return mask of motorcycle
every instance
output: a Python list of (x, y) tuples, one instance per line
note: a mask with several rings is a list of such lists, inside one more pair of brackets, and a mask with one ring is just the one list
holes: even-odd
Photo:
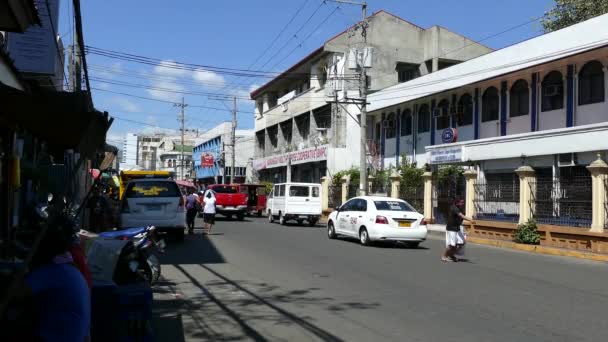
[(128, 241), (127, 245), (123, 248), (116, 267), (115, 280), (118, 283), (130, 282), (133, 274), (146, 281), (151, 285), (159, 280), (161, 273), (161, 265), (156, 253), (164, 253), (165, 243), (162, 239), (157, 239), (155, 226), (147, 226), (99, 233), (98, 238)]

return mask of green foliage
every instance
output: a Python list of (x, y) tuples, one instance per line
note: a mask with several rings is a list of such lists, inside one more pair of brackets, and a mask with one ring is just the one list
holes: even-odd
[(340, 185), (341, 183), (341, 178), (346, 175), (350, 175), (350, 184), (359, 184), (360, 174), (360, 170), (356, 168), (353, 168), (345, 170), (339, 171), (334, 174), (332, 178), (332, 184), (335, 185)]
[(421, 168), (418, 168), (416, 163), (410, 162), (410, 160), (404, 156), (402, 156), (400, 165), (398, 171), (401, 178), (401, 186), (409, 187), (414, 188), (422, 186), (424, 182), (422, 175), (424, 174), (425, 170)]
[(269, 194), (272, 190), (274, 184), (272, 182), (262, 181), (261, 184), (263, 184), (265, 187), (266, 194)]
[(561, 29), (606, 13), (608, 13), (608, 0), (555, 0), (555, 7), (546, 13), (541, 21), (541, 23), (545, 32), (549, 32)]
[(537, 225), (534, 219), (529, 219), (526, 223), (518, 225), (514, 235), (514, 241), (520, 243), (525, 244), (538, 245), (540, 242), (540, 235), (537, 230)]
[(461, 166), (457, 165), (440, 165), (437, 172), (437, 179), (439, 184), (448, 180), (453, 180), (458, 178), (462, 176), (464, 172), (464, 170)]

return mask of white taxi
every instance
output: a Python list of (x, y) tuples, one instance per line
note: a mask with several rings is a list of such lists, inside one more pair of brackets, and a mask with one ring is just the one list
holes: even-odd
[(376, 241), (402, 241), (409, 247), (414, 248), (427, 238), (427, 224), (423, 216), (404, 200), (386, 197), (363, 196), (354, 198), (346, 202), (338, 209), (329, 215), (327, 226), (329, 239), (333, 239), (340, 235), (358, 238), (362, 245), (369, 245)]

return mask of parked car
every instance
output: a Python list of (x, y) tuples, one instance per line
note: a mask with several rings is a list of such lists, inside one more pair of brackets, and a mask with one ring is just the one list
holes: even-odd
[(247, 188), (239, 184), (212, 184), (214, 185), (209, 185), (207, 189), (214, 192), (216, 199), (216, 213), (225, 216), (230, 219), (234, 216), (236, 216), (238, 220), (243, 220), (247, 212), (248, 204), (248, 195)]
[(284, 183), (274, 185), (273, 189), (267, 200), (267, 211), (269, 222), (273, 223), (276, 218), (283, 225), (290, 220), (295, 220), (299, 225), (306, 221), (313, 227), (319, 220), (322, 214), (321, 191), (321, 185), (314, 183)]
[(333, 239), (340, 235), (358, 238), (362, 245), (369, 245), (376, 241), (402, 241), (409, 247), (416, 248), (427, 236), (427, 224), (422, 215), (404, 200), (385, 197), (364, 196), (351, 199), (343, 204), (340, 208), (329, 215), (327, 226), (329, 239)]
[(155, 226), (158, 232), (165, 232), (176, 235), (178, 239), (183, 239), (186, 222), (185, 200), (178, 186), (174, 180), (168, 179), (152, 179), (139, 179), (131, 181), (127, 183), (121, 205), (121, 214), (120, 227), (125, 228), (147, 226)]

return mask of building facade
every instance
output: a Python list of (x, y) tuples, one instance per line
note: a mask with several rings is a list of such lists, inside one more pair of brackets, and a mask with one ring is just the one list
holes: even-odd
[(138, 136), (133, 133), (127, 133), (123, 141), (121, 152), (120, 165), (120, 169), (123, 170), (130, 169), (137, 166), (138, 154)]
[[(251, 98), (256, 102), (255, 117), (255, 151), (253, 164), (261, 179), (269, 182), (293, 181), (318, 182), (320, 178), (346, 168), (359, 166), (360, 132), (357, 116), (360, 110), (355, 103), (359, 95), (357, 60), (362, 58), (357, 51), (365, 51), (364, 59), (370, 64), (367, 74), (368, 92), (373, 92), (450, 66), (487, 53), (492, 50), (436, 25), (426, 30), (384, 11), (380, 11), (367, 18), (367, 44), (363, 45), (362, 36), (351, 28), (337, 35), (279, 76), (251, 93)], [(368, 135), (374, 136), (374, 121), (368, 121)]]
[[(225, 122), (211, 129), (204, 134), (204, 141), (196, 146), (193, 153), (194, 167), (197, 181), (201, 184), (221, 184), (229, 181), (229, 177), (233, 174), (231, 166), (232, 155), (231, 142), (231, 122)], [(235, 163), (234, 174), (235, 178), (232, 182), (239, 183), (243, 183), (247, 181), (256, 182), (252, 169), (254, 134), (253, 130), (235, 130)]]

